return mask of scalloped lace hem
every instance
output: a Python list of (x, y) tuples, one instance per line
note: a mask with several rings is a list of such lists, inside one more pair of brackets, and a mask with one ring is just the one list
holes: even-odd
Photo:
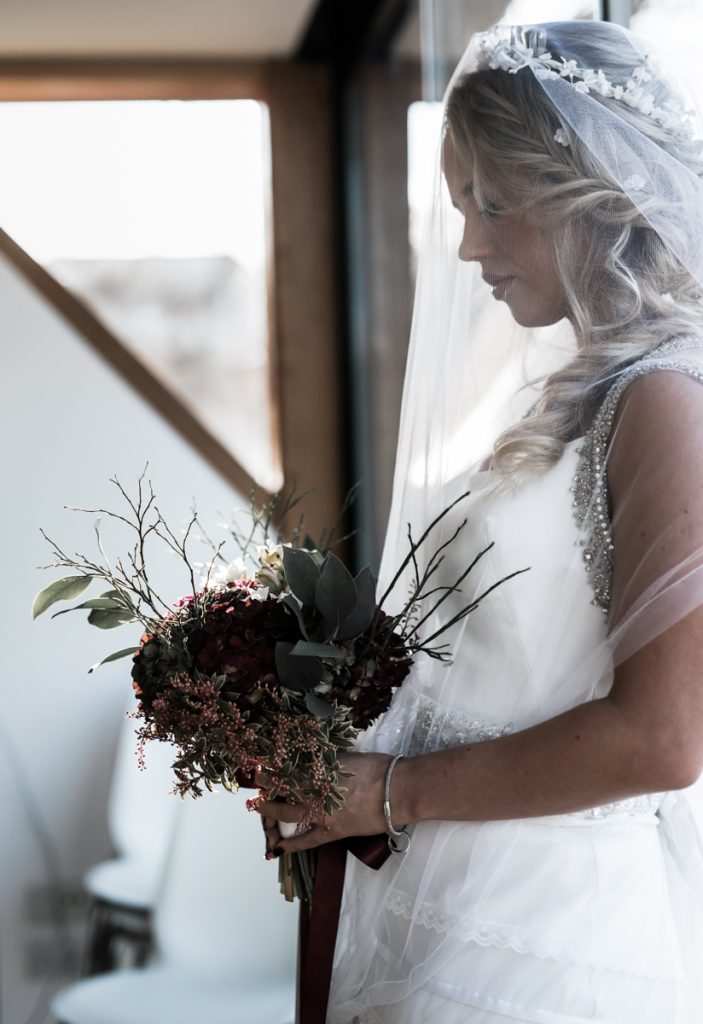
[(566, 949), (563, 943), (554, 942), (509, 927), (483, 924), (479, 925), (470, 923), (453, 914), (431, 905), (414, 901), (409, 896), (391, 889), (385, 901), (386, 908), (394, 914), (440, 934), (453, 931), (460, 941), (514, 952), (518, 954), (530, 954), (541, 959), (549, 959), (562, 963), (603, 968), (618, 973), (656, 980), (673, 980), (677, 975), (673, 969), (666, 970), (647, 967), (631, 956), (614, 953), (607, 957), (600, 948), (599, 955), (586, 949)]

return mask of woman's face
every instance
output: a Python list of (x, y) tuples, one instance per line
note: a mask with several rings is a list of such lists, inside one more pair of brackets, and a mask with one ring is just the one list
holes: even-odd
[(451, 143), (447, 142), (444, 149), (444, 172), (452, 202), (464, 217), (464, 233), (457, 256), (464, 261), (479, 261), (484, 280), (492, 287), (495, 298), (506, 302), (514, 319), (523, 326), (533, 327), (550, 325), (569, 315), (568, 301), (556, 266), (551, 237), (526, 219), (524, 215), (514, 217), (497, 215), (495, 205), (488, 202), (480, 210), (472, 191), (472, 171), (462, 163)]

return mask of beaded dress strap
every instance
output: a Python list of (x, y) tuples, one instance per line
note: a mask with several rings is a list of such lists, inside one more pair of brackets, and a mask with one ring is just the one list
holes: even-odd
[(703, 347), (703, 338), (674, 338), (663, 343), (653, 352), (635, 363), (622, 373), (608, 391), (591, 426), (577, 451), (578, 455), (577, 469), (571, 490), (573, 494), (572, 506), (576, 522), (584, 536), (578, 542), (583, 550), (583, 557), (594, 596), (592, 603), (600, 608), (604, 615), (608, 615), (612, 594), (613, 554), (611, 522), (606, 473), (606, 449), (620, 398), (630, 383), (637, 378), (658, 369), (666, 369), (679, 371), (703, 383), (703, 368), (689, 362), (671, 359), (671, 353)]

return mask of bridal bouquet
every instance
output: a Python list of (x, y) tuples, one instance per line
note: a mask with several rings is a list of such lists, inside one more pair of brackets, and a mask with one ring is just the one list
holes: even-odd
[[(68, 555), (47, 537), (57, 559), (49, 567), (71, 568), (74, 573), (53, 582), (35, 597), (34, 618), (58, 602), (79, 598), (92, 582), (110, 588), (64, 611), (85, 610), (89, 623), (103, 630), (134, 622), (142, 627), (138, 645), (112, 653), (99, 664), (130, 656), (142, 757), (145, 741), (160, 740), (174, 744), (175, 791), (197, 795), (217, 784), (232, 790), (252, 784), (256, 770), (267, 779), (265, 794), (248, 802), (254, 809), (263, 798), (309, 804), (302, 828), (333, 813), (343, 803), (343, 778), (338, 757), (387, 707), (420, 651), (441, 660), (450, 657), (443, 645), (432, 646), (448, 628), (473, 610), (495, 584), (423, 640), (418, 630), (459, 585), (489, 548), (482, 550), (450, 586), (432, 586), (446, 548), (466, 522), (426, 560), (417, 554), (452, 506), (441, 513), (416, 542), (409, 531), (409, 552), (384, 595), (376, 601), (376, 581), (367, 567), (354, 577), (331, 549), (336, 528), (317, 544), (303, 533), (302, 519), (287, 542), (274, 529), (274, 521), (286, 518), (300, 499), (278, 495), (260, 510), (251, 499), (251, 529), (244, 535), (231, 526), (229, 534), (239, 552), (228, 562), (225, 540), (217, 545), (206, 536), (195, 512), (180, 538), (169, 527), (157, 507), (152, 486), (141, 475), (135, 499), (114, 479), (127, 510), (81, 509), (120, 521), (135, 533), (135, 544), (124, 557), (109, 561), (96, 525), (100, 560)], [(171, 603), (154, 591), (146, 558), (147, 546), (155, 540), (166, 545), (183, 561), (189, 581), (188, 593)], [(308, 855), (298, 854), (281, 859), (281, 884), (287, 899), (311, 897), (312, 863)], [(401, 612), (388, 615), (383, 604), (409, 565), (415, 574)], [(196, 528), (211, 551), (198, 581), (190, 550)], [(341, 516), (354, 498), (350, 491)]]

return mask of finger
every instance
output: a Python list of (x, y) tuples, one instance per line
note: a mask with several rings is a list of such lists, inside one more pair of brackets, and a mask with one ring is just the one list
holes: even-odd
[(313, 825), (310, 829), (298, 836), (293, 837), (289, 839), (280, 839), (275, 848), (275, 852), (279, 851), (282, 853), (292, 853), (314, 848), (333, 841), (338, 837), (329, 826)]
[(306, 812), (306, 808), (304, 804), (294, 805), (283, 802), (271, 801), (265, 801), (258, 808), (259, 812), (264, 818), (276, 821), (283, 821), (296, 823), (302, 820)]
[(281, 835), (276, 826), (273, 826), (270, 830), (266, 832), (266, 850), (265, 855), (266, 859), (271, 859), (277, 855), (273, 852), (280, 847), (281, 839)]
[(261, 820), (265, 838), (266, 859), (270, 859), (273, 855), (272, 851), (276, 848), (281, 838), (277, 823), (273, 818), (261, 817)]

